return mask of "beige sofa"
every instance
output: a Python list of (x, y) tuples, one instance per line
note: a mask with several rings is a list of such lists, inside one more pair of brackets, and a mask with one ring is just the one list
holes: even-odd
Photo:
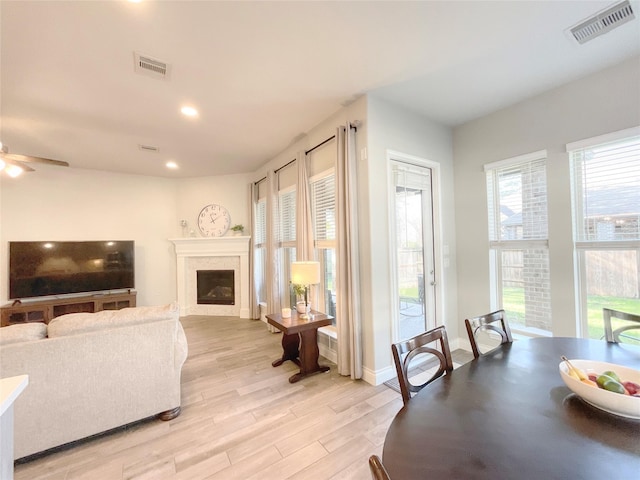
[(14, 416), (14, 457), (18, 459), (149, 417), (157, 415), (163, 419), (171, 419), (180, 413), (180, 381), (181, 369), (187, 355), (187, 343), (179, 317), (178, 305), (159, 307), (137, 307), (93, 313), (74, 313), (55, 318), (49, 324), (31, 323), (0, 328), (0, 378), (29, 374), (29, 385), (15, 403)]

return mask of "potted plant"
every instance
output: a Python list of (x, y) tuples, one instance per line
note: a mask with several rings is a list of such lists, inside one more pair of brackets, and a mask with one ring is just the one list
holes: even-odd
[(300, 284), (292, 284), (292, 290), (295, 296), (295, 307), (298, 313), (306, 313), (305, 296), (305, 286)]
[(244, 228), (245, 227), (241, 224), (238, 224), (231, 227), (231, 231), (232, 231), (234, 235), (238, 236), (243, 234)]

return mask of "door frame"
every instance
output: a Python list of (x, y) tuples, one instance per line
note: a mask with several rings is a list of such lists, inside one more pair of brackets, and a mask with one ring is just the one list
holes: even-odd
[[(435, 314), (433, 327), (443, 324), (444, 313), (443, 309), (444, 301), (443, 289), (444, 277), (444, 268), (442, 251), (443, 239), (441, 219), (441, 168), (438, 162), (392, 150), (386, 150), (388, 201), (388, 226), (394, 225), (395, 211), (395, 190), (393, 186), (393, 177), (392, 162), (398, 162), (420, 167), (429, 168), (431, 172), (432, 186), (432, 207), (434, 271), (435, 289), (434, 288)], [(397, 243), (396, 232), (390, 229), (388, 241), (389, 246), (390, 284), (390, 298), (393, 306), (399, 301), (398, 294), (397, 271)], [(399, 338), (399, 325), (398, 310), (394, 306), (391, 310), (391, 334), (392, 342), (397, 342)]]

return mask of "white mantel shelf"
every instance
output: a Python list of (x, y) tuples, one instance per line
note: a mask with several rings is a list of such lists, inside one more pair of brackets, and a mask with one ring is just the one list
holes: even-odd
[(239, 317), (244, 318), (250, 318), (249, 299), (249, 246), (250, 236), (236, 236), (232, 235), (221, 237), (186, 237), (169, 239), (175, 246), (177, 266), (177, 298), (182, 315), (198, 314), (197, 308), (206, 308), (196, 306), (190, 286), (195, 280), (190, 278), (191, 274), (188, 263), (199, 257), (203, 258), (220, 257), (239, 257), (239, 264), (240, 287), (237, 295), (239, 299)]

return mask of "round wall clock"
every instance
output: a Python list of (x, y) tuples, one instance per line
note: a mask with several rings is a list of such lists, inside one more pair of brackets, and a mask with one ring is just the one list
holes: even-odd
[(219, 237), (224, 235), (229, 229), (231, 221), (230, 215), (226, 208), (220, 205), (215, 204), (211, 204), (204, 207), (201, 211), (198, 217), (198, 225), (203, 236), (210, 237)]

